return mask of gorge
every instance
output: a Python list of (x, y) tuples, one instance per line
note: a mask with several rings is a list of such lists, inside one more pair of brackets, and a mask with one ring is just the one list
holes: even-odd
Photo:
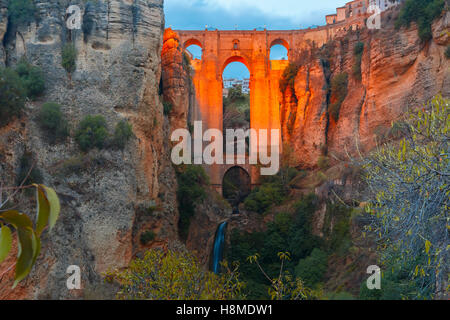
[[(348, 222), (352, 214), (340, 207), (340, 201), (358, 208), (354, 200), (360, 183), (348, 159), (368, 153), (387, 137), (409, 109), (418, 108), (438, 94), (450, 98), (450, 65), (447, 53), (450, 42), (448, 5), (431, 26), (432, 39), (425, 42), (420, 39), (417, 24), (396, 28), (395, 23), (402, 7), (392, 7), (381, 15), (382, 30), (370, 30), (365, 27), (365, 18), (304, 30), (279, 31), (267, 30), (204, 30), (200, 31), (174, 30), (165, 26), (163, 0), (126, 0), (70, 1), (83, 9), (82, 30), (68, 30), (65, 23), (67, 1), (34, 0), (38, 19), (18, 24), (9, 21), (8, 0), (0, 0), (0, 67), (15, 67), (22, 57), (42, 69), (46, 83), (44, 93), (35, 99), (28, 99), (21, 114), (0, 127), (0, 178), (2, 186), (15, 186), (24, 155), (28, 154), (41, 174), (41, 182), (54, 188), (61, 201), (61, 216), (52, 233), (45, 233), (42, 239), (42, 250), (30, 275), (13, 290), (13, 254), (0, 264), (0, 299), (67, 299), (112, 298), (114, 290), (103, 281), (105, 271), (125, 269), (134, 258), (155, 247), (166, 250), (172, 242), (182, 242), (204, 268), (218, 272), (221, 258), (241, 258), (248, 248), (236, 247), (236, 242), (268, 249), (274, 243), (289, 246), (297, 263), (312, 256), (319, 260), (322, 256), (316, 247), (323, 242), (335, 251), (344, 250), (344, 255), (330, 255), (327, 268), (323, 271), (326, 290), (357, 294), (368, 263), (376, 261), (376, 254), (367, 241), (359, 238), (361, 221)], [(243, 62), (250, 70), (250, 127), (256, 129), (280, 129), (280, 140), (268, 143), (282, 147), (280, 178), (287, 191), (273, 190), (273, 181), (260, 180), (259, 165), (242, 164), (204, 165), (205, 175), (172, 163), (170, 136), (177, 129), (193, 130), (194, 121), (202, 121), (204, 129), (223, 129), (223, 70), (230, 62)], [(80, 150), (76, 137), (70, 135), (54, 144), (39, 124), (37, 115), (43, 104), (50, 101), (60, 104), (73, 132), (86, 115), (101, 115), (106, 121), (108, 133), (123, 119), (132, 125), (133, 136), (122, 150), (114, 147), (94, 148), (86, 152)], [(243, 196), (235, 204), (225, 195), (224, 180), (236, 168), (240, 170)], [(82, 290), (70, 290), (64, 285), (68, 265), (79, 265), (82, 273)], [(76, 47), (76, 69), (70, 73), (63, 66), (63, 49), (67, 43)], [(288, 50), (288, 60), (269, 60), (270, 48), (278, 43)], [(204, 49), (202, 59), (189, 59), (184, 50), (193, 43)], [(34, 201), (22, 192), (16, 200), (26, 212), (32, 212)], [(256, 299), (266, 289), (252, 278)], [(270, 190), (270, 201), (260, 199), (260, 190)], [(250, 267), (242, 263), (243, 275), (251, 274)], [(302, 231), (301, 235), (287, 230), (291, 225)], [(304, 218), (299, 212), (311, 212), (311, 218)], [(273, 239), (265, 245), (263, 239)], [(266, 263), (273, 268), (273, 260)]]

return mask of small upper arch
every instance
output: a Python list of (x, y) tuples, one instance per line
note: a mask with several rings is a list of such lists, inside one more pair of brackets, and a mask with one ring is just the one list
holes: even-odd
[(289, 43), (285, 40), (281, 38), (276, 38), (278, 39), (273, 40), (270, 45), (270, 49), (271, 48), (276, 45), (281, 45), (285, 47), (287, 51), (288, 50), (289, 52), (290, 48)]
[(192, 38), (184, 42), (183, 47), (185, 49), (192, 45), (196, 45), (203, 49), (203, 45), (202, 44), (198, 39)]

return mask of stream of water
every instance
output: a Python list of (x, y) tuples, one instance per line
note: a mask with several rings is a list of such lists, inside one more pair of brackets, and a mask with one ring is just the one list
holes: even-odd
[(222, 261), (223, 257), (224, 238), (227, 222), (225, 221), (219, 225), (218, 229), (216, 233), (216, 237), (214, 242), (213, 253), (213, 265), (212, 263), (213, 272), (217, 274), (220, 272), (220, 262)]

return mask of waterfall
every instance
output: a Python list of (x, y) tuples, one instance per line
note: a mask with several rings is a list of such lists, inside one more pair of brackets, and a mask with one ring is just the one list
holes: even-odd
[(214, 273), (219, 273), (220, 269), (220, 263), (223, 257), (224, 238), (225, 229), (227, 224), (226, 220), (225, 222), (221, 223), (218, 228), (216, 234), (213, 250), (213, 259), (212, 268)]

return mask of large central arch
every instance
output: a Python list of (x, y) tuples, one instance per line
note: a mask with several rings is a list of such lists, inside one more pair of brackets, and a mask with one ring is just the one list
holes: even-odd
[[(193, 79), (196, 97), (196, 105), (193, 115), (193, 120), (203, 122), (203, 131), (210, 128), (223, 130), (223, 119), (222, 74), (226, 66), (232, 62), (241, 62), (246, 65), (250, 73), (250, 122), (251, 128), (257, 131), (264, 129), (268, 130), (281, 128), (280, 119), (280, 109), (281, 95), (279, 89), (279, 80), (289, 61), (285, 60), (270, 60), (270, 50), (272, 46), (279, 44), (284, 46), (288, 51), (288, 59), (295, 57), (292, 47), (301, 47), (298, 43), (305, 43), (311, 31), (305, 32), (300, 30), (284, 31), (245, 31), (235, 30), (231, 31), (205, 30), (203, 31), (177, 31), (184, 47), (194, 44), (199, 45), (203, 51), (202, 60), (192, 65), (195, 72)], [(209, 174), (211, 183), (219, 192), (222, 188), (222, 179), (226, 169), (226, 165), (214, 165), (204, 167)], [(314, 30), (314, 40), (318, 45), (325, 43), (328, 39), (328, 30)], [(249, 166), (248, 171), (253, 185), (257, 182), (259, 170)], [(269, 141), (270, 144), (281, 145), (280, 141)]]

